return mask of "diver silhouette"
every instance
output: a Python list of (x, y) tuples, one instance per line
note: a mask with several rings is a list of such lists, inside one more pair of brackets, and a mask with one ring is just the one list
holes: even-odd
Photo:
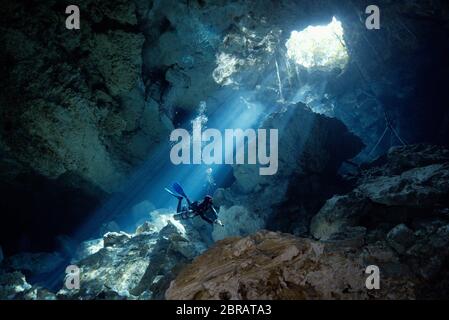
[[(213, 205), (213, 199), (210, 195), (206, 195), (201, 202), (197, 201), (191, 202), (190, 200), (179, 183), (174, 183), (172, 186), (173, 191), (167, 188), (165, 188), (166, 191), (178, 199), (177, 212), (173, 217), (177, 220), (184, 220), (200, 216), (202, 219), (210, 224), (218, 224), (224, 227), (224, 225), (218, 218), (218, 214)], [(182, 202), (185, 198), (188, 206), (183, 206)]]

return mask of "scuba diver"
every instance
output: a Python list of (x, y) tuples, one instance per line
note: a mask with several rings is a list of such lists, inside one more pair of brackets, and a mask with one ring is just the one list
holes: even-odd
[[(167, 188), (165, 188), (166, 191), (178, 199), (177, 214), (173, 216), (177, 220), (185, 219), (189, 219), (194, 217), (199, 216), (208, 223), (212, 225), (216, 223), (222, 226), (224, 226), (222, 222), (218, 218), (218, 214), (215, 209), (213, 205), (213, 198), (207, 194), (201, 202), (196, 201), (192, 203), (185, 193), (183, 189), (178, 183), (174, 183), (172, 186), (173, 191)], [(183, 199), (185, 199), (187, 203), (187, 207), (182, 205)]]

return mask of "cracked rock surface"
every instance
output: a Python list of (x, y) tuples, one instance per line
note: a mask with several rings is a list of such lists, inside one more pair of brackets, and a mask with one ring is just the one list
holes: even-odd
[[(407, 265), (402, 264), (392, 250), (380, 245), (358, 248), (350, 246), (343, 246), (302, 238), (298, 238), (291, 235), (264, 231), (260, 231), (250, 236), (242, 238), (231, 238), (220, 241), (181, 272), (166, 293), (167, 299), (352, 299), (387, 298), (406, 299), (415, 298), (417, 294), (415, 287), (421, 283), (410, 271)], [(382, 290), (371, 292), (365, 289), (365, 267), (375, 262), (382, 269)], [(396, 277), (395, 273), (400, 273), (401, 277)], [(383, 267), (388, 265), (388, 269)]]

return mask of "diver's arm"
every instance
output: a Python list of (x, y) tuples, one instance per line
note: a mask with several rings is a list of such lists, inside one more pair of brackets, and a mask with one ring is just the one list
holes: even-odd
[(188, 211), (187, 209), (187, 213), (189, 217), (190, 218), (197, 217), (195, 216), (199, 215), (199, 213), (193, 210), (189, 209)]
[(214, 206), (212, 204), (212, 209), (215, 214), (216, 218), (217, 217), (215, 221), (213, 222), (217, 224), (218, 224), (223, 227), (224, 227), (224, 224), (220, 221), (222, 220), (218, 219), (218, 214)]
[(184, 209), (173, 216), (175, 220), (186, 220), (192, 218), (193, 218), (198, 215), (198, 213), (190, 209)]

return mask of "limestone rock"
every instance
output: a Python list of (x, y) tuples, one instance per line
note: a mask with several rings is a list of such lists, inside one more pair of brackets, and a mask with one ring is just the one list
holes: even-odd
[[(386, 157), (386, 162), (380, 164), (376, 161), (371, 164), (369, 168), (361, 172), (355, 189), (346, 195), (336, 196), (328, 200), (318, 213), (313, 217), (311, 225), (311, 234), (318, 239), (328, 239), (334, 234), (351, 227), (360, 226), (369, 227), (370, 230), (381, 229), (387, 233), (394, 227), (406, 220), (412, 220), (419, 224), (420, 219), (427, 219), (424, 225), (429, 224), (429, 221), (444, 218), (444, 211), (449, 205), (449, 163), (446, 159), (447, 148), (419, 145), (392, 149)], [(421, 167), (410, 167), (414, 165), (424, 165)]]
[(32, 286), (26, 281), (25, 277), (22, 273), (17, 271), (8, 273), (0, 271), (0, 300), (56, 300), (56, 295), (45, 289), (38, 286)]
[(103, 241), (104, 247), (106, 247), (118, 245), (122, 245), (130, 239), (129, 235), (123, 232), (109, 232), (104, 235)]
[(341, 231), (347, 226), (356, 226), (364, 215), (364, 211), (370, 206), (369, 201), (359, 196), (355, 193), (349, 194), (351, 195), (336, 196), (326, 201), (326, 202), (317, 215), (312, 218), (310, 230), (312, 234), (315, 238), (325, 240), (330, 238), (334, 234)]
[(359, 186), (358, 189), (368, 198), (372, 201), (380, 204), (392, 206), (430, 207), (436, 204), (440, 204), (446, 199), (449, 194), (449, 161), (445, 164), (436, 164), (428, 166), (411, 169), (397, 176), (383, 176), (379, 177)]
[[(110, 1), (106, 4), (93, 0), (85, 0), (79, 4), (83, 17), (82, 27), (76, 34), (62, 27), (64, 15), (54, 0), (39, 4), (32, 16), (26, 14), (28, 3), (21, 1), (4, 5), (1, 10), (4, 48), (1, 55), (2, 61), (10, 61), (3, 70), (8, 80), (2, 82), (3, 91), (0, 97), (2, 120), (0, 124), (2, 147), (13, 158), (40, 174), (53, 180), (69, 172), (106, 192), (115, 192), (129, 174), (132, 167), (141, 163), (162, 136), (166, 136), (171, 125), (156, 112), (151, 113), (151, 119), (145, 118), (141, 127), (136, 120), (148, 109), (141, 83), (143, 35), (139, 30), (135, 3), (121, 0)], [(27, 21), (13, 19), (15, 13), (27, 15)], [(129, 143), (137, 140), (146, 140), (147, 144)], [(8, 133), (9, 128), (14, 128), (14, 132)], [(53, 21), (47, 25), (41, 21)]]
[(391, 148), (386, 155), (380, 157), (370, 164), (364, 166), (365, 171), (363, 175), (364, 179), (374, 176), (398, 175), (408, 170), (419, 167), (425, 167), (434, 164), (442, 164), (449, 161), (449, 150), (438, 146), (423, 144), (418, 144), (416, 145), (411, 145)]
[(8, 273), (4, 273), (0, 272), (0, 300), (6, 300), (14, 299), (20, 294), (32, 288), (32, 286), (26, 282), (25, 277), (22, 273), (18, 272)]
[(387, 241), (397, 252), (402, 253), (411, 245), (414, 243), (414, 235), (413, 231), (408, 228), (405, 224), (400, 224), (392, 229), (387, 235)]
[[(129, 235), (122, 232), (118, 233), (114, 232), (107, 233), (103, 239), (104, 246), (99, 249), (97, 247), (100, 243), (96, 241), (89, 243), (97, 248), (92, 254), (82, 256), (76, 263), (80, 270), (80, 290), (71, 291), (63, 287), (57, 294), (58, 299), (71, 299), (75, 298), (90, 299), (142, 299), (147, 298), (158, 299), (162, 298), (165, 291), (169, 284), (181, 267), (189, 262), (203, 251), (198, 251), (199, 246), (187, 234), (172, 223), (169, 223), (158, 232), (138, 232)], [(141, 230), (155, 229), (147, 225), (137, 228)], [(90, 247), (86, 243), (85, 247)]]
[(55, 294), (44, 288), (33, 286), (32, 288), (27, 291), (20, 294), (18, 298), (22, 300), (55, 300), (57, 299)]
[[(245, 238), (229, 238), (219, 242), (183, 270), (171, 284), (166, 293), (166, 299), (334, 299), (409, 299), (416, 298), (421, 280), (411, 272), (407, 265), (402, 264), (394, 253), (385, 246), (369, 246), (363, 249), (359, 249), (348, 246), (337, 246), (332, 243), (325, 243), (303, 238), (297, 238), (290, 235), (261, 231)], [(365, 268), (375, 262), (382, 271), (382, 288), (371, 292), (365, 288)]]
[(147, 221), (148, 222), (145, 222), (136, 229), (136, 234), (147, 233), (157, 232), (157, 228), (154, 225)]

